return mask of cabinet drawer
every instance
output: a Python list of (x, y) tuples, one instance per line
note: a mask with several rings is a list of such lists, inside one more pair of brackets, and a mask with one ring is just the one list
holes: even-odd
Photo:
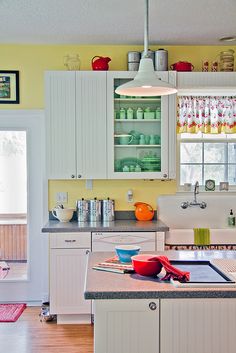
[(91, 233), (89, 232), (82, 232), (80, 233), (51, 233), (50, 236), (50, 248), (86, 248), (90, 249), (91, 247)]

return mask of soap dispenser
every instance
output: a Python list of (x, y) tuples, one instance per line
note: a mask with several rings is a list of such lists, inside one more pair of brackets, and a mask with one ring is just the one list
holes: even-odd
[(233, 212), (231, 208), (230, 213), (228, 219), (228, 226), (235, 226), (235, 215), (234, 217)]

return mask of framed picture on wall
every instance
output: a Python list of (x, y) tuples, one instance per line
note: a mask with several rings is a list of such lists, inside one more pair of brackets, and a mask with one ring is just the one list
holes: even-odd
[(2, 71), (1, 69), (0, 74), (0, 104), (19, 104), (19, 71), (8, 71), (6, 70)]

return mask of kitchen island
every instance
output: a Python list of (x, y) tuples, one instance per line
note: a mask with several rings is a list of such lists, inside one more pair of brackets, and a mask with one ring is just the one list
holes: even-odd
[[(92, 253), (89, 258), (85, 291), (85, 299), (94, 299), (95, 325), (95, 336), (94, 353), (204, 353), (235, 353), (236, 313), (236, 287), (229, 288), (225, 287), (177, 288), (168, 282), (164, 283), (155, 278), (143, 277), (136, 274), (119, 274), (93, 270), (94, 265), (114, 255), (114, 253)], [(168, 255), (169, 259), (200, 260), (207, 259), (222, 265), (222, 269), (231, 268), (233, 273), (236, 265), (236, 253), (232, 251), (178, 251), (169, 251), (156, 254)]]

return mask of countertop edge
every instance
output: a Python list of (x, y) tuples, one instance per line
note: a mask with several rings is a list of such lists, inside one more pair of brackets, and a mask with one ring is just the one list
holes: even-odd
[(52, 233), (75, 232), (99, 232), (126, 231), (149, 232), (153, 231), (154, 232), (165, 232), (169, 230), (169, 227), (159, 220), (155, 221), (145, 221), (123, 220), (119, 220), (111, 222), (104, 223), (98, 222), (100, 223), (89, 224), (87, 223), (81, 224), (75, 221), (66, 223), (62, 223), (58, 221), (50, 221), (41, 229), (42, 233)]
[(164, 291), (136, 292), (92, 292), (88, 291), (84, 292), (84, 298), (87, 300), (91, 299), (96, 300), (105, 300), (128, 299), (162, 299), (195, 298), (236, 298), (236, 291), (221, 291), (220, 288), (213, 291), (204, 290), (200, 291), (190, 291), (192, 290), (177, 292), (179, 291)]

